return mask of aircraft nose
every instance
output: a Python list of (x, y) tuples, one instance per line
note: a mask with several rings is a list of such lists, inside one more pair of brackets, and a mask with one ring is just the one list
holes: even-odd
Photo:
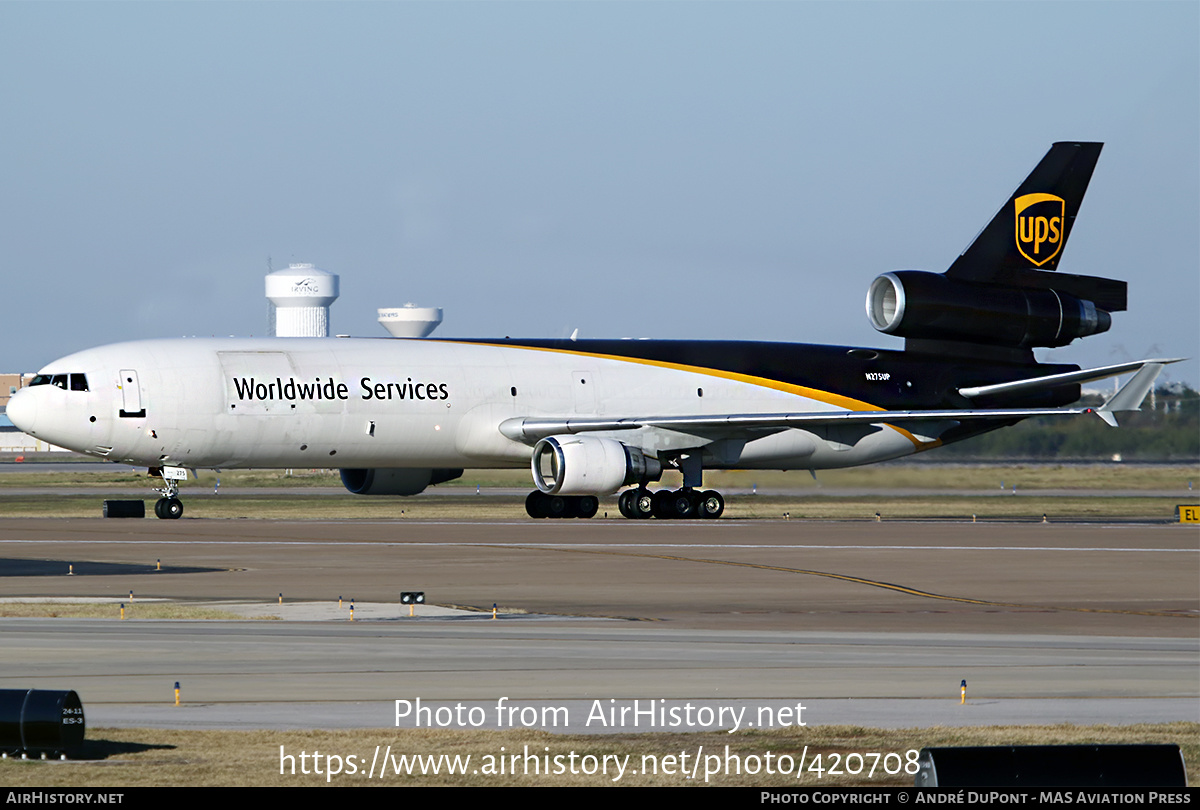
[(36, 426), (36, 420), (37, 412), (33, 401), (34, 397), (32, 392), (27, 389), (20, 389), (10, 399), (6, 409), (7, 416), (19, 430), (27, 434), (32, 434)]

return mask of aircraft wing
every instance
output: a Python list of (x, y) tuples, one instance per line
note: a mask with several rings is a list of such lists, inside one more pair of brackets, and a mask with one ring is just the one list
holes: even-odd
[(964, 396), (973, 397), (993, 393), (1009, 393), (1106, 378), (1137, 369), (1137, 374), (1100, 408), (940, 409), (889, 411), (883, 410), (652, 416), (612, 418), (596, 417), (518, 417), (505, 420), (498, 428), (507, 438), (531, 444), (548, 436), (652, 428), (729, 436), (796, 428), (859, 424), (885, 424), (901, 427), (941, 421), (1006, 420), (1045, 416), (1065, 416), (1095, 413), (1112, 426), (1117, 426), (1115, 412), (1137, 410), (1164, 365), (1178, 360), (1144, 360), (1131, 363), (961, 390)]
[(794, 413), (769, 413), (613, 418), (512, 418), (501, 423), (500, 430), (505, 436), (518, 441), (533, 442), (549, 436), (604, 431), (631, 430), (642, 428), (659, 428), (688, 432), (697, 431), (727, 434), (759, 431), (768, 432), (791, 428), (854, 424), (890, 424), (898, 426), (915, 423), (949, 420), (1003, 420), (1042, 416), (1073, 415), (1095, 412), (1094, 408), (1059, 409), (1015, 409), (876, 411), (841, 411)]

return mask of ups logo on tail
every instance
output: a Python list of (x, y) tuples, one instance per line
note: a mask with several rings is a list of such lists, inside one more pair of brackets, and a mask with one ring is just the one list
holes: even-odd
[(1040, 267), (1052, 259), (1059, 253), (1063, 242), (1064, 200), (1057, 196), (1044, 193), (1034, 193), (1015, 198), (1015, 236), (1018, 249), (1022, 255), (1036, 266)]

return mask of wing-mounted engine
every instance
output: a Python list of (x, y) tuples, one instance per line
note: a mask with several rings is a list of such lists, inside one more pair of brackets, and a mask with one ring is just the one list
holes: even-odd
[(658, 480), (662, 473), (662, 466), (656, 458), (614, 439), (591, 436), (561, 435), (543, 438), (535, 444), (532, 457), (532, 471), (535, 484), (540, 492), (551, 495), (591, 495), (610, 494), (626, 484)]
[(361, 495), (417, 495), (429, 486), (459, 478), (463, 473), (463, 469), (448, 469), (371, 468), (367, 469), (340, 469), (342, 483), (350, 493)]
[(1127, 309), (1126, 282), (1056, 272), (1103, 144), (1066, 142), (1056, 143), (975, 239), (944, 274), (905, 270), (881, 275), (871, 283), (865, 304), (870, 322), (879, 331), (906, 338), (906, 350), (935, 354), (987, 356), (1031, 363), (1033, 347), (1061, 347), (1078, 338), (1107, 331), (1111, 325), (1110, 313)]

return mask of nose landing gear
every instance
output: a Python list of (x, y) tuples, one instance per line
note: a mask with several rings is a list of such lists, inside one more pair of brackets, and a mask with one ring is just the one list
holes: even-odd
[(186, 470), (179, 468), (162, 467), (164, 468), (150, 468), (150, 474), (162, 476), (163, 486), (152, 489), (162, 496), (156, 501), (154, 509), (156, 516), (161, 519), (179, 519), (183, 513), (183, 504), (178, 497), (179, 489), (178, 479), (185, 479), (187, 474)]

